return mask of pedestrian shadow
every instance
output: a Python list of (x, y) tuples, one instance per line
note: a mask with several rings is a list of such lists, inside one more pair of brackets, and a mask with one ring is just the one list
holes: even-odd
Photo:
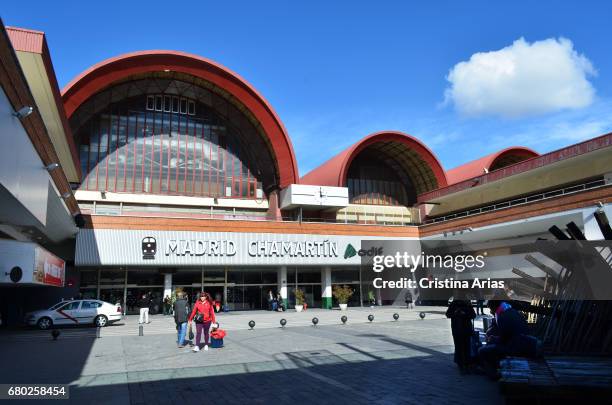
[[(375, 355), (363, 360), (347, 360), (325, 349), (278, 353), (285, 358), (275, 361), (201, 367), (189, 370), (188, 376), (175, 370), (160, 371), (153, 377), (151, 372), (128, 372), (123, 383), (101, 385), (99, 380), (93, 380), (91, 386), (75, 386), (71, 388), (71, 400), (67, 403), (129, 403), (134, 404), (182, 402), (187, 394), (189, 398), (214, 398), (215, 404), (264, 403), (302, 404), (316, 401), (324, 403), (349, 404), (397, 403), (406, 404), (437, 403), (478, 404), (502, 404), (497, 385), (477, 376), (461, 376), (450, 360), (429, 354), (391, 359), (382, 359)], [(402, 345), (423, 351), (419, 345)]]
[(449, 357), (452, 355), (434, 350), (430, 348), (418, 345), (408, 342), (393, 338), (386, 335), (374, 334), (360, 334), (356, 336), (362, 337), (373, 338), (389, 343), (407, 348), (420, 352), (425, 353), (431, 356), (440, 357)]

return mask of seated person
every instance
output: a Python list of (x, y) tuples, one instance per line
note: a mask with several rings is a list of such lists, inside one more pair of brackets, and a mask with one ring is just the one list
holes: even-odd
[(491, 377), (497, 377), (497, 369), (499, 365), (499, 361), (505, 357), (510, 356), (535, 357), (538, 351), (538, 341), (535, 337), (528, 335), (528, 327), (525, 317), (507, 302), (502, 300), (489, 300), (488, 306), (494, 319), (491, 326), (486, 332), (486, 340), (487, 344), (479, 349), (478, 354), (479, 359), (487, 374)]

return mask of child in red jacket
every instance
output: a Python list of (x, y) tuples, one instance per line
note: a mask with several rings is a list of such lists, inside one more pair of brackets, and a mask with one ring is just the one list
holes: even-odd
[(216, 323), (212, 325), (211, 333), (210, 333), (212, 341), (211, 346), (214, 348), (219, 348), (223, 347), (224, 344), (223, 339), (226, 335), (226, 331), (220, 329), (218, 323)]

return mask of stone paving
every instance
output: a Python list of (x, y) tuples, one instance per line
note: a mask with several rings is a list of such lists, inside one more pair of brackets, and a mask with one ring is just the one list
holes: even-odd
[[(441, 315), (440, 310), (430, 309), (424, 321), (407, 310), (397, 322), (384, 319), (395, 310), (388, 308), (374, 310), (375, 322), (367, 323), (367, 314), (372, 311), (368, 308), (349, 311), (349, 319), (357, 318), (344, 326), (337, 320), (340, 311), (322, 311), (320, 326), (291, 326), (298, 323), (298, 314), (287, 312), (288, 328), (279, 328), (275, 314), (265, 313), (235, 314), (235, 325), (227, 316), (222, 324), (229, 331), (224, 348), (194, 353), (187, 348), (177, 349), (173, 333), (115, 336), (71, 338), (39, 341), (0, 340), (0, 355), (3, 361), (0, 376), (1, 383), (62, 383), (71, 385), (71, 403), (116, 404), (199, 404), (209, 400), (218, 404), (265, 403), (320, 403), (435, 404), (448, 403), (493, 404), (502, 402), (497, 385), (480, 376), (461, 376), (452, 362), (452, 341), (448, 320)], [(248, 325), (242, 326), (249, 317), (258, 322), (254, 330), (248, 330)], [(159, 317), (148, 326), (169, 322)], [(357, 322), (363, 314), (366, 322)], [(315, 311), (306, 313), (311, 318)]]

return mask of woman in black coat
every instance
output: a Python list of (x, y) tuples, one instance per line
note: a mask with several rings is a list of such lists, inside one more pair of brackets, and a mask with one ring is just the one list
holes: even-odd
[(469, 300), (454, 299), (446, 311), (446, 317), (451, 319), (451, 327), (455, 349), (454, 356), (454, 360), (461, 372), (466, 372), (471, 359), (470, 352), (471, 337), (473, 333), (473, 320), (476, 315), (474, 310)]

